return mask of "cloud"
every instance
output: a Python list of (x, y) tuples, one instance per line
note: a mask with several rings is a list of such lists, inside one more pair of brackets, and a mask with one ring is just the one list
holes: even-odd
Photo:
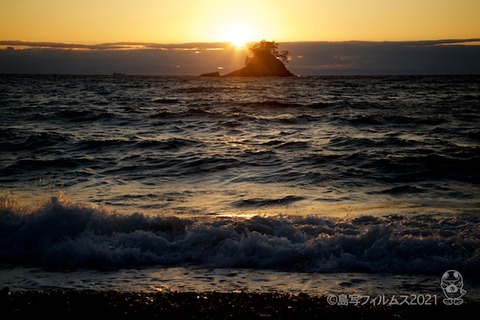
[[(192, 75), (215, 71), (220, 65), (224, 74), (243, 66), (246, 50), (242, 51), (237, 50), (227, 43), (200, 43), (166, 44), (135, 42), (124, 42), (95, 44), (91, 45), (45, 42), (0, 41), (0, 73), (46, 73), (69, 74), (110, 74), (114, 72), (121, 72), (129, 74)], [(405, 74), (480, 74), (480, 39), (448, 39), (446, 40), (390, 42), (370, 42), (358, 41), (336, 42), (290, 42), (280, 43), (280, 50), (289, 50), (290, 56), (288, 67), (293, 73), (301, 75), (354, 75)]]
[(398, 42), (367, 42), (359, 41), (337, 42), (298, 42), (281, 44), (289, 51), (292, 56), (290, 68), (295, 74), (350, 75), (403, 74), (451, 74), (480, 73), (480, 60), (476, 57), (480, 56), (480, 39), (457, 39), (453, 40), (412, 41)]
[(147, 49), (170, 50), (198, 50), (199, 48), (208, 50), (217, 49), (222, 50), (231, 46), (227, 43), (194, 43), (172, 44), (164, 44), (140, 42), (124, 42), (108, 43), (87, 45), (83, 44), (48, 42), (31, 42), (15, 40), (0, 40), (0, 47), (4, 46), (17, 47), (23, 49), (41, 48), (46, 49), (82, 50), (130, 50)]
[[(229, 44), (223, 43), (204, 43), (164, 44), (127, 42), (89, 45), (45, 42), (0, 41), (0, 47), (6, 48), (0, 51), (0, 73), (79, 74), (110, 74), (114, 72), (121, 72), (131, 74), (142, 74), (146, 75), (169, 74), (175, 75), (182, 74), (199, 74), (211, 69), (216, 69), (218, 65), (223, 65), (232, 69), (242, 63), (245, 55), (242, 55), (241, 60), (233, 59), (231, 54), (227, 54), (223, 52), (233, 50)], [(225, 55), (229, 57), (225, 62)]]

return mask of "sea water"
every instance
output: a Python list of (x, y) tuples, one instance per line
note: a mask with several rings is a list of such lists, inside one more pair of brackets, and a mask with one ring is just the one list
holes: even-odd
[(253, 78), (209, 78), (189, 77), (1, 75), (0, 82), (0, 260), (1, 268), (0, 285), (17, 289), (72, 288), (135, 290), (277, 290), (318, 294), (360, 292), (428, 292), (442, 294), (439, 284), (443, 273), (453, 268), (462, 274), (469, 296), (479, 298), (478, 288), (480, 264), (480, 76), (460, 76)]

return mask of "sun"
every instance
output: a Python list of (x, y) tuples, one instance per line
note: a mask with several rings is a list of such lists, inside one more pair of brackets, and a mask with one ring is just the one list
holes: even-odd
[(224, 41), (228, 41), (234, 46), (238, 48), (245, 47), (248, 42), (254, 41), (255, 37), (255, 30), (254, 26), (248, 23), (244, 22), (240, 22), (232, 22), (225, 25), (222, 32), (222, 37)]

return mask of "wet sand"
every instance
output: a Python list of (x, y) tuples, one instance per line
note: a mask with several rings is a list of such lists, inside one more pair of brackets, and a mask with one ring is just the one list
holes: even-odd
[(207, 292), (129, 292), (82, 290), (10, 291), (7, 287), (0, 291), (0, 319), (86, 319), (90, 318), (123, 319), (336, 319), (466, 319), (468, 314), (478, 310), (480, 303), (467, 301), (459, 306), (445, 306), (440, 300), (437, 306), (374, 306), (370, 305), (358, 306), (333, 306), (328, 304), (326, 297), (301, 294), (293, 295), (285, 293), (258, 293), (236, 292), (229, 293)]

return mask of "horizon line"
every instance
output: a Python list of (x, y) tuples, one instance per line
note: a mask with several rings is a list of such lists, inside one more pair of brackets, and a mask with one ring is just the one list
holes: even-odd
[[(41, 41), (9, 40), (0, 40), (0, 46), (9, 47), (13, 46), (26, 47), (23, 49), (38, 48), (68, 50), (140, 50), (144, 49), (157, 50), (188, 50), (211, 49), (223, 49), (234, 46), (229, 41), (201, 42), (165, 43), (125, 41), (115, 42), (109, 42), (94, 44), (73, 43), (63, 42)], [(435, 45), (476, 45), (478, 44), (470, 44), (478, 42), (480, 46), (480, 38), (448, 38), (444, 39), (407, 40), (381, 40), (377, 41), (371, 40), (341, 40), (337, 41), (323, 40), (293, 41), (274, 41), (281, 44), (304, 44), (327, 43), (331, 44), (338, 43), (381, 43), (404, 44)], [(254, 43), (258, 41), (251, 41), (246, 44)]]

